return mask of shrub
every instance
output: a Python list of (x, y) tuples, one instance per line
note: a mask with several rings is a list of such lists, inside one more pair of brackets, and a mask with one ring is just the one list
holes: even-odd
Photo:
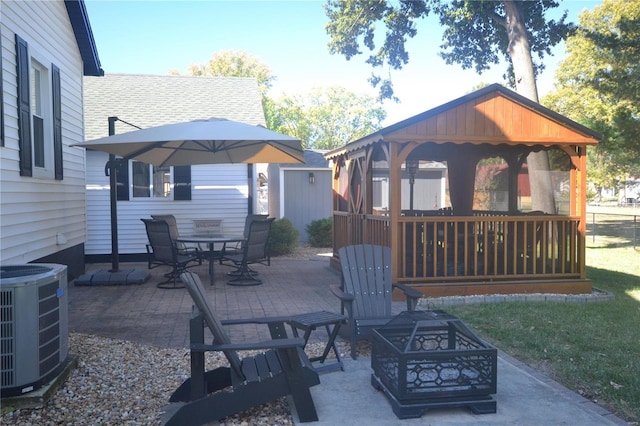
[(308, 242), (313, 247), (332, 247), (332, 218), (326, 218), (324, 219), (315, 220), (307, 224), (305, 228), (308, 234)]
[(291, 253), (296, 248), (299, 236), (299, 233), (288, 219), (282, 218), (273, 222), (271, 230), (270, 241), (270, 254), (273, 256), (277, 256)]

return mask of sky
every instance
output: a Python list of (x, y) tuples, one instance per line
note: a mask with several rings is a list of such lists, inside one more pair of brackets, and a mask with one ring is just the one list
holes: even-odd
[[(330, 39), (325, 30), (327, 20), (322, 1), (315, 0), (279, 1), (274, 0), (250, 1), (201, 0), (197, 1), (113, 0), (85, 0), (87, 10), (102, 67), (106, 73), (149, 74), (166, 75), (173, 69), (186, 76), (190, 64), (206, 64), (214, 53), (225, 50), (244, 51), (258, 58), (269, 67), (276, 79), (268, 95), (274, 98), (305, 93), (315, 87), (343, 86), (354, 92), (376, 96), (377, 92), (367, 81), (373, 70), (365, 61), (369, 51), (348, 61), (341, 55), (330, 55), (327, 45)], [(462, 70), (460, 65), (447, 65), (438, 55), (443, 30), (434, 16), (418, 24), (418, 35), (406, 44), (410, 62), (401, 71), (391, 71), (395, 94), (400, 100), (399, 104), (387, 101), (383, 104), (388, 116), (383, 124), (387, 126), (462, 96), (481, 83), (504, 83), (502, 77), (507, 65), (496, 66), (480, 76), (472, 70)], [(542, 96), (552, 89), (554, 71), (564, 56), (564, 45), (553, 50), (555, 56), (545, 59), (546, 70), (538, 79), (538, 95)], [(565, 8), (569, 13), (569, 21), (577, 23), (580, 11), (602, 4), (600, 0), (563, 0), (558, 9), (558, 16)]]

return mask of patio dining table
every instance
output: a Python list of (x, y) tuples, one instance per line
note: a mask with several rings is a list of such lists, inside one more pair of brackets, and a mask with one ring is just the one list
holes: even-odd
[[(227, 243), (240, 243), (244, 242), (246, 238), (243, 235), (233, 234), (213, 233), (207, 234), (198, 233), (200, 234), (181, 235), (175, 240), (178, 242), (196, 244), (206, 244), (208, 248), (205, 254), (205, 256), (209, 263), (210, 285), (214, 286), (215, 261), (219, 259), (224, 253)], [(222, 244), (223, 246), (222, 250), (218, 252), (215, 251), (215, 244)]]

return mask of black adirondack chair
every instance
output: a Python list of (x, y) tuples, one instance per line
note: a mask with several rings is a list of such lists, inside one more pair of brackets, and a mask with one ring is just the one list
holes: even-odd
[(408, 311), (414, 311), (418, 300), (422, 295), (419, 291), (400, 284), (391, 282), (391, 249), (387, 247), (374, 245), (353, 245), (339, 248), (339, 256), (342, 272), (342, 286), (335, 285), (330, 287), (331, 292), (340, 299), (342, 313), (348, 316), (347, 324), (341, 328), (349, 337), (351, 341), (351, 355), (354, 360), (357, 356), (356, 343), (358, 339), (371, 337), (371, 329), (385, 325), (392, 318), (391, 313), (392, 292), (395, 287), (404, 292), (406, 298)]
[[(287, 338), (285, 323), (288, 317), (241, 320), (218, 321), (207, 299), (205, 290), (197, 274), (187, 271), (180, 276), (194, 302), (194, 309), (190, 325), (191, 376), (171, 395), (170, 402), (177, 403), (167, 409), (162, 420), (165, 425), (198, 425), (224, 418), (258, 405), (286, 396), (291, 396), (301, 422), (317, 421), (318, 417), (309, 387), (319, 384), (319, 378), (302, 349), (304, 344), (304, 338)], [(273, 340), (258, 343), (232, 344), (221, 326), (246, 323), (264, 324), (268, 326)], [(205, 355), (207, 351), (222, 351), (229, 362), (229, 367), (221, 367), (205, 372)], [(263, 350), (260, 354), (240, 359), (236, 353), (240, 350)], [(204, 344), (204, 328), (205, 324), (213, 335), (213, 344)]]

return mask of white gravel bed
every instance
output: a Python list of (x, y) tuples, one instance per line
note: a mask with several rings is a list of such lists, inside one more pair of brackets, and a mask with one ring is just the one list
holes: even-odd
[[(173, 349), (159, 348), (121, 340), (71, 333), (69, 337), (70, 353), (78, 356), (78, 366), (42, 409), (22, 409), (5, 413), (0, 418), (0, 424), (24, 426), (66, 425), (70, 426), (93, 425), (157, 425), (171, 394), (189, 375), (189, 351), (185, 349)], [(293, 425), (293, 420), (285, 397), (223, 420), (222, 425)], [(215, 353), (207, 353), (207, 369), (228, 364), (225, 357)], [(323, 344), (309, 344), (305, 350), (311, 357), (322, 352)], [(341, 357), (349, 353), (349, 345), (339, 341)]]

